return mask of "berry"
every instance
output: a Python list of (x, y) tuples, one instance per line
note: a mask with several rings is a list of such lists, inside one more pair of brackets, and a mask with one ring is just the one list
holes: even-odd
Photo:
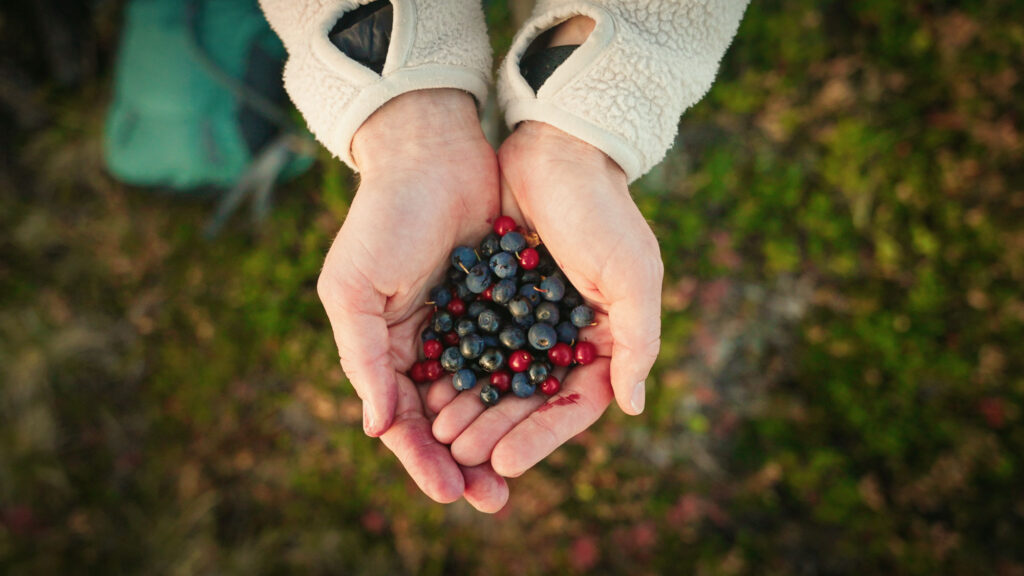
[(528, 299), (533, 307), (537, 306), (542, 300), (542, 296), (538, 289), (537, 285), (533, 284), (525, 284), (521, 286), (519, 294)]
[(585, 305), (581, 305), (572, 309), (570, 316), (570, 320), (575, 327), (582, 328), (592, 325), (594, 323), (595, 315), (593, 309)]
[(518, 253), (527, 247), (527, 243), (526, 240), (522, 234), (516, 231), (512, 231), (503, 235), (500, 242), (500, 245), (503, 250), (507, 252)]
[(537, 361), (532, 363), (527, 372), (528, 377), (531, 383), (538, 386), (541, 383), (550, 375), (550, 365), (543, 361)]
[(531, 316), (532, 314), (533, 306), (527, 297), (522, 295), (520, 295), (513, 298), (509, 301), (508, 308), (509, 312), (516, 318)]
[(570, 310), (578, 306), (583, 304), (583, 300), (579, 293), (573, 289), (567, 289), (566, 293), (561, 302), (561, 305), (566, 309)]
[(441, 333), (448, 332), (452, 330), (454, 324), (452, 315), (446, 311), (439, 311), (434, 315), (433, 324), (433, 331)]
[(480, 297), (482, 301), (492, 301), (493, 297), (493, 285), (489, 285), (481, 294)]
[(505, 360), (505, 355), (499, 348), (487, 348), (478, 361), (481, 368), (488, 373), (493, 373), (499, 370), (504, 366)]
[(470, 334), (461, 339), (460, 347), (461, 355), (467, 359), (474, 359), (479, 357), (484, 352), (485, 344), (482, 337), (476, 334)]
[(437, 286), (430, 291), (430, 301), (437, 307), (442, 308), (448, 305), (452, 297), (450, 290), (444, 286)]
[(511, 380), (511, 391), (518, 397), (523, 398), (527, 398), (533, 395), (536, 390), (536, 386), (530, 382), (526, 374), (524, 373), (516, 373)]
[(423, 331), (421, 335), (422, 342), (426, 342), (428, 340), (436, 340), (440, 338), (437, 332), (435, 332), (430, 326)]
[(514, 230), (517, 226), (515, 220), (508, 216), (500, 216), (494, 221), (493, 228), (496, 234), (503, 237), (506, 234)]
[(465, 282), (465, 280), (460, 280), (458, 284), (455, 285), (454, 291), (456, 297), (465, 301), (469, 301), (473, 298), (474, 294), (468, 287)]
[(475, 319), (479, 316), (480, 313), (487, 309), (487, 304), (479, 300), (475, 300), (468, 305), (467, 310), (467, 314), (470, 318)]
[(514, 320), (517, 326), (521, 327), (525, 330), (530, 328), (535, 322), (534, 315), (528, 315), (526, 316), (518, 317), (514, 317)]
[(505, 371), (498, 371), (490, 375), (490, 384), (501, 393), (505, 393), (509, 390), (511, 383), (511, 377), (509, 373)]
[(596, 359), (597, 355), (596, 347), (592, 343), (585, 341), (581, 341), (576, 344), (574, 351), (573, 358), (576, 363), (580, 365), (586, 365), (591, 363)]
[(439, 361), (437, 360), (428, 360), (423, 363), (423, 375), (426, 381), (434, 381), (440, 379), (444, 371)]
[(526, 336), (523, 330), (514, 326), (506, 326), (499, 334), (498, 338), (500, 343), (507, 348), (513, 350), (517, 350), (523, 347), (526, 342)]
[(572, 363), (573, 357), (573, 350), (569, 345), (563, 342), (559, 342), (548, 350), (548, 357), (552, 364), (564, 367), (568, 366)]
[(477, 323), (482, 331), (490, 333), (496, 333), (501, 327), (501, 321), (497, 312), (489, 309), (480, 313)]
[(534, 270), (525, 272), (521, 277), (520, 280), (522, 284), (539, 284), (543, 279), (543, 278), (539, 271)]
[(479, 260), (475, 251), (471, 247), (465, 246), (458, 246), (453, 251), (450, 259), (452, 267), (463, 271), (464, 272), (477, 264)]
[(540, 303), (535, 309), (534, 314), (537, 321), (541, 322), (545, 322), (553, 326), (559, 322), (560, 315), (558, 307), (555, 303), (546, 301)]
[(465, 314), (466, 308), (465, 302), (460, 298), (454, 298), (447, 304), (447, 311), (456, 316), (461, 316)]
[(500, 401), (500, 392), (490, 384), (482, 386), (480, 393), (481, 400), (485, 406), (494, 406)]
[(463, 368), (464, 364), (464, 359), (458, 347), (453, 346), (445, 349), (442, 353), (439, 364), (443, 369), (445, 371), (453, 373)]
[(525, 372), (529, 367), (533, 360), (532, 356), (528, 351), (522, 350), (517, 350), (510, 355), (508, 362), (509, 368), (514, 372), (518, 373)]
[(423, 350), (425, 358), (430, 359), (438, 359), (443, 351), (443, 347), (440, 341), (436, 339), (433, 339), (423, 342)]
[(556, 325), (556, 332), (558, 336), (558, 341), (569, 344), (574, 344), (578, 336), (578, 329), (569, 321), (562, 321)]
[(477, 325), (472, 319), (466, 318), (462, 318), (455, 324), (455, 332), (459, 337), (463, 337), (469, 334), (476, 332)]
[(446, 332), (442, 337), (442, 341), (444, 345), (449, 346), (456, 346), (459, 344), (460, 338), (458, 334), (454, 332)]
[(565, 283), (559, 276), (549, 276), (543, 280), (540, 286), (540, 291), (545, 299), (551, 302), (558, 302), (564, 297), (566, 289)]
[(561, 383), (555, 376), (551, 375), (543, 381), (540, 385), (541, 392), (549, 396), (556, 394), (561, 389)]
[(425, 369), (424, 362), (415, 362), (411, 367), (409, 373), (410, 377), (413, 381), (417, 383), (421, 383), (426, 382)]
[(551, 325), (543, 323), (536, 323), (528, 330), (528, 340), (531, 346), (538, 350), (549, 350), (557, 341), (557, 335), (554, 328)]
[(519, 266), (525, 270), (533, 270), (538, 266), (540, 259), (538, 252), (533, 248), (527, 247), (519, 253)]
[(472, 389), (476, 384), (477, 379), (475, 374), (472, 370), (466, 369), (461, 369), (452, 376), (452, 384), (455, 389), (460, 391)]
[(493, 285), (491, 298), (495, 303), (504, 305), (509, 303), (509, 301), (517, 294), (517, 288), (515, 280), (511, 278), (505, 278)]
[(499, 252), (491, 257), (489, 261), (489, 265), (491, 269), (497, 277), (503, 279), (513, 277), (518, 270), (518, 265), (515, 256), (507, 252)]
[(483, 292), (490, 286), (491, 280), (490, 268), (481, 262), (470, 268), (466, 280), (465, 285), (472, 293), (479, 294)]
[(487, 234), (479, 246), (479, 252), (483, 257), (488, 258), (501, 251), (500, 246), (500, 236), (493, 232)]

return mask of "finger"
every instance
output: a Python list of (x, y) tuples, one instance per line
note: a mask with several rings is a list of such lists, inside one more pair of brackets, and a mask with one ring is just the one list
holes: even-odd
[(660, 257), (655, 250), (655, 256), (634, 258), (629, 261), (630, 274), (613, 274), (601, 283), (609, 288), (610, 304), (608, 310), (609, 329), (613, 340), (611, 366), (611, 381), (618, 405), (627, 414), (636, 415), (641, 413), (645, 406), (646, 386), (645, 381), (660, 351), (661, 315), (661, 300), (663, 269)]
[(371, 436), (379, 436), (392, 424), (397, 398), (397, 386), (388, 335), (388, 325), (383, 317), (384, 297), (376, 292), (370, 283), (356, 272), (332, 273), (328, 264), (318, 280), (318, 292), (329, 318), (338, 348), (343, 370), (364, 404), (364, 431)]
[(433, 423), (432, 429), (435, 439), (444, 444), (450, 444), (487, 408), (480, 399), (479, 390), (475, 389), (461, 393), (447, 406), (439, 412)]
[(500, 511), (508, 501), (509, 495), (509, 488), (506, 480), (496, 473), (490, 465), (485, 463), (474, 467), (462, 467), (462, 472), (465, 479), (465, 488), (464, 497), (473, 507), (482, 512), (491, 514)]
[(430, 424), (423, 414), (418, 395), (411, 381), (403, 376), (398, 376), (399, 384), (396, 415), (392, 426), (380, 436), (383, 443), (393, 452), (419, 488), (430, 498), (441, 503), (453, 502), (463, 495), (465, 488), (465, 481), (461, 471), (446, 447), (436, 441), (430, 430)]
[(465, 466), (476, 466), (488, 461), (495, 446), (505, 435), (544, 402), (545, 397), (539, 393), (527, 398), (520, 398), (508, 393), (496, 406), (484, 410), (451, 444), (451, 454), (456, 461)]
[(435, 414), (438, 414), (457, 397), (458, 391), (453, 388), (450, 377), (445, 377), (426, 386), (426, 392), (425, 405), (427, 409)]
[(609, 361), (602, 357), (592, 364), (574, 369), (568, 378), (562, 391), (549, 399), (522, 422), (502, 437), (491, 453), (491, 464), (496, 472), (505, 477), (517, 477), (542, 460), (564, 443), (589, 427), (601, 416), (612, 400), (612, 391), (609, 385)]

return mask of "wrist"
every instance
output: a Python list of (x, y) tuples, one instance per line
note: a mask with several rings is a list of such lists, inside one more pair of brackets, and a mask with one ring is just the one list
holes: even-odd
[(620, 166), (602, 150), (550, 124), (539, 121), (523, 121), (516, 127), (516, 135), (520, 142), (528, 142), (531, 149), (541, 157), (552, 160), (561, 161), (570, 161), (576, 164), (584, 165), (591, 169), (619, 176), (625, 176)]
[(371, 115), (355, 133), (351, 148), (352, 156), (359, 170), (364, 173), (410, 164), (422, 166), (442, 151), (486, 144), (479, 122), (475, 102), (468, 93), (455, 89), (430, 89), (405, 93), (389, 101)]

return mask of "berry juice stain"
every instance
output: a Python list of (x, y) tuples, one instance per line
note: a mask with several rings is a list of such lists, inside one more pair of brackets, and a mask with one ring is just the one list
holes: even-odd
[(564, 406), (572, 404), (577, 404), (581, 396), (577, 393), (572, 393), (567, 396), (561, 397), (556, 400), (544, 404), (535, 411), (539, 413), (544, 412), (558, 406)]

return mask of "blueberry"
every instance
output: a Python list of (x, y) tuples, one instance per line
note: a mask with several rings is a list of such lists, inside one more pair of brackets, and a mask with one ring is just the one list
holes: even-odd
[(472, 389), (476, 385), (477, 379), (475, 373), (469, 369), (461, 369), (452, 376), (452, 384), (455, 389), (460, 391)]
[(499, 340), (502, 345), (511, 350), (517, 350), (523, 347), (526, 342), (525, 332), (520, 328), (512, 326), (507, 326), (499, 333)]
[(543, 280), (540, 286), (542, 297), (550, 302), (558, 302), (564, 297), (566, 289), (565, 282), (558, 276), (549, 276)]
[(465, 284), (468, 289), (475, 294), (479, 294), (485, 291), (491, 282), (491, 275), (489, 267), (485, 264), (479, 263), (471, 268), (467, 276)]
[(506, 304), (517, 294), (517, 286), (515, 280), (512, 278), (505, 278), (495, 284), (492, 293), (492, 299), (495, 303), (502, 304)]
[(479, 247), (479, 251), (483, 257), (488, 258), (501, 251), (500, 244), (500, 238), (496, 233), (491, 232), (484, 238)]
[(538, 284), (542, 281), (543, 277), (537, 270), (531, 270), (524, 273), (521, 277), (521, 282), (525, 284)]
[(523, 398), (527, 398), (535, 394), (536, 386), (530, 382), (526, 372), (518, 372), (513, 375), (511, 381), (511, 391), (518, 397)]
[(477, 323), (482, 330), (489, 333), (497, 333), (501, 326), (501, 321), (497, 312), (488, 308), (478, 316)]
[(464, 364), (464, 359), (458, 347), (453, 346), (445, 349), (440, 358), (440, 362), (445, 371), (453, 373), (463, 368)]
[(489, 266), (496, 276), (503, 279), (513, 277), (516, 273), (518, 269), (518, 264), (514, 255), (507, 252), (499, 252), (491, 257), (489, 261)]
[(530, 302), (533, 307), (537, 305), (542, 301), (542, 296), (540, 292), (538, 292), (536, 284), (525, 284), (520, 287), (519, 295), (526, 297)]
[(533, 305), (526, 296), (520, 295), (510, 299), (508, 306), (509, 311), (516, 319), (529, 316), (532, 316)]
[(480, 358), (479, 362), (481, 369), (488, 373), (493, 373), (501, 369), (505, 363), (505, 355), (499, 348), (488, 348)]
[(567, 291), (561, 302), (562, 306), (569, 310), (583, 304), (583, 300), (579, 293), (574, 289), (570, 287)]
[(581, 329), (594, 323), (595, 315), (593, 309), (585, 305), (581, 305), (572, 309), (570, 315), (570, 319), (573, 325)]
[(460, 341), (460, 348), (462, 356), (467, 359), (474, 359), (478, 357), (484, 352), (485, 344), (482, 337), (476, 334), (469, 334)]
[(535, 361), (530, 366), (527, 372), (530, 383), (534, 385), (540, 385), (550, 375), (551, 367), (547, 362), (541, 361)]
[(558, 341), (570, 344), (574, 344), (578, 336), (578, 329), (569, 321), (563, 321), (556, 325), (556, 332), (558, 337)]
[(439, 340), (440, 336), (430, 326), (422, 332), (421, 337), (422, 341), (425, 342), (429, 340)]
[(448, 312), (443, 310), (435, 313), (432, 325), (432, 329), (437, 333), (445, 333), (452, 330), (454, 323), (452, 315)]
[(460, 299), (464, 301), (468, 301), (472, 299), (474, 295), (469, 289), (464, 281), (457, 284), (454, 289), (456, 296)]
[(475, 319), (485, 310), (487, 310), (487, 306), (484, 302), (480, 301), (472, 301), (467, 308), (467, 316), (470, 318)]
[(545, 322), (554, 326), (559, 322), (560, 315), (558, 306), (552, 302), (545, 301), (539, 304), (535, 309), (534, 314), (537, 321), (541, 322)]
[(551, 325), (543, 323), (537, 323), (530, 327), (528, 334), (528, 340), (531, 346), (538, 350), (549, 350), (557, 341), (557, 335), (555, 330)]
[(502, 236), (500, 243), (501, 249), (507, 252), (517, 253), (522, 250), (528, 245), (523, 235), (515, 231), (511, 231)]
[(439, 308), (443, 308), (449, 304), (452, 298), (450, 290), (445, 286), (437, 286), (430, 291), (429, 297), (431, 302)]
[(493, 348), (499, 346), (499, 342), (497, 338), (493, 335), (487, 334), (483, 334), (483, 341), (486, 348)]
[(479, 262), (476, 252), (471, 247), (465, 246), (458, 246), (452, 251), (450, 260), (453, 268), (463, 271), (468, 270)]
[(461, 318), (455, 325), (455, 331), (458, 336), (463, 337), (469, 334), (476, 332), (477, 325), (472, 319), (466, 318)]
[(517, 326), (524, 329), (529, 329), (535, 322), (535, 318), (532, 314), (525, 316), (519, 317), (515, 317), (513, 319)]
[(500, 401), (500, 392), (488, 383), (481, 388), (480, 395), (481, 401), (487, 406), (494, 406)]

